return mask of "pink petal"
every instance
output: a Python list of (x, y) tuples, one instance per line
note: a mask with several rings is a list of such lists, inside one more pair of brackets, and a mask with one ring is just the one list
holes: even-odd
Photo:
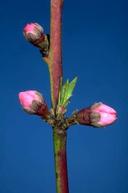
[(116, 112), (113, 108), (102, 103), (100, 104), (99, 102), (99, 107), (98, 105), (95, 109), (96, 112), (100, 111), (98, 112), (104, 112), (108, 113), (115, 114)]
[(116, 114), (103, 113), (103, 112), (99, 115), (101, 115), (100, 119), (101, 120), (97, 123), (103, 126), (107, 126), (107, 125), (111, 124), (117, 119)]

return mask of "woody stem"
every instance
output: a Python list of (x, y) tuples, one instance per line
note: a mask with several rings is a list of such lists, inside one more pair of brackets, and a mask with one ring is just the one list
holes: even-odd
[(51, 11), (50, 36), (50, 61), (49, 68), (50, 74), (51, 90), (51, 94), (52, 106), (54, 110), (55, 111), (56, 111), (57, 101), (58, 103), (59, 90), (62, 77), (62, 56), (61, 39), (61, 32), (62, 14), (62, 10), (63, 0), (51, 0)]
[(66, 142), (67, 136), (66, 131), (62, 131), (61, 128), (54, 128), (53, 131), (54, 150), (55, 167), (56, 179), (56, 187), (57, 193), (69, 193), (68, 184), (67, 166), (66, 149)]
[[(56, 119), (57, 117), (57, 108), (59, 93), (60, 85), (62, 82), (62, 55), (61, 34), (62, 16), (62, 12), (63, 0), (51, 0), (51, 6), (50, 35), (50, 46), (49, 55), (50, 61), (48, 65), (49, 67), (50, 76), (51, 92), (51, 96), (52, 106), (55, 114), (54, 114)], [(53, 134), (54, 154), (55, 163), (56, 183), (56, 187), (57, 193), (69, 193), (68, 188), (68, 181), (67, 168), (66, 147), (66, 140), (67, 136), (66, 134), (66, 130), (63, 130), (63, 128), (57, 125), (53, 128)]]

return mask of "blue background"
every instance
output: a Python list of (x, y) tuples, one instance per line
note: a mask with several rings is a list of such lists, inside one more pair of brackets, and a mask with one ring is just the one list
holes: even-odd
[[(118, 113), (118, 119), (115, 124), (103, 129), (99, 129), (82, 126), (77, 126), (71, 127), (68, 131), (68, 145), (67, 143), (69, 176), (70, 193), (128, 193), (128, 128), (127, 124), (128, 116), (128, 89), (127, 85), (128, 79), (128, 58), (127, 54), (128, 46), (128, 22), (127, 1), (123, 0), (93, 0), (87, 1), (83, 0), (75, 1), (71, 0), (69, 1), (65, 0), (63, 13), (63, 59), (64, 79), (68, 78), (72, 80), (74, 76), (78, 75), (78, 82), (68, 109), (68, 115), (74, 110), (82, 108), (99, 101), (109, 105), (116, 109)], [(35, 89), (42, 92), (50, 107), (50, 95), (49, 78), (47, 66), (42, 60), (38, 51), (35, 47), (26, 42), (22, 34), (22, 30), (26, 23), (31, 22), (37, 22), (43, 25), (47, 34), (49, 31), (49, 15), (50, 1), (45, 0), (27, 1), (26, 0), (18, 1), (1, 0), (0, 5), (0, 89), (0, 172), (0, 193), (55, 193), (54, 161), (53, 156), (52, 129), (38, 117), (28, 115), (22, 111), (21, 107), (18, 100), (18, 93), (24, 90)]]

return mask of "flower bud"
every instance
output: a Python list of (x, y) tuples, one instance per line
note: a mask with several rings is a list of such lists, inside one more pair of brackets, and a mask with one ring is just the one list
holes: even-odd
[(46, 54), (47, 54), (49, 46), (49, 43), (47, 35), (44, 34), (44, 30), (42, 26), (37, 23), (29, 23), (31, 24), (27, 24), (24, 28), (23, 33), (27, 41), (28, 41), (34, 45), (35, 46), (39, 48), (40, 48), (40, 50)]
[(117, 118), (116, 114), (117, 115), (116, 111), (112, 108), (100, 102), (99, 103), (95, 103), (95, 104), (87, 108), (80, 110), (76, 115), (77, 122), (80, 124), (87, 125), (91, 125), (95, 127), (102, 127), (112, 124)]
[(42, 118), (46, 118), (48, 114), (48, 109), (47, 105), (44, 100), (43, 96), (37, 91), (33, 90), (29, 90), (29, 91), (20, 92), (19, 95), (19, 99), (22, 106), (25, 111), (31, 114), (35, 114), (44, 117)]
[(41, 27), (43, 26), (41, 26), (37, 23), (29, 23), (31, 24), (27, 24), (24, 28), (23, 33), (26, 39), (31, 42), (33, 43), (34, 42), (40, 38), (42, 35), (44, 38), (44, 29)]

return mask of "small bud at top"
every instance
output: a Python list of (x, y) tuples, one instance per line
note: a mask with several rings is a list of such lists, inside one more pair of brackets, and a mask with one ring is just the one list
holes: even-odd
[(44, 30), (42, 26), (37, 23), (29, 23), (31, 24), (27, 24), (24, 28), (23, 33), (27, 41), (28, 41), (34, 45), (35, 46), (39, 48), (43, 56), (44, 56), (48, 55), (49, 45), (49, 36), (45, 34), (44, 35)]
[(43, 35), (44, 37), (44, 29), (41, 27), (43, 26), (41, 26), (37, 23), (29, 23), (31, 24), (27, 24), (24, 28), (23, 33), (25, 37), (29, 42), (34, 43), (35, 43), (35, 41), (39, 40)]
[(44, 100), (43, 96), (37, 91), (33, 90), (29, 90), (29, 91), (20, 92), (19, 95), (19, 99), (22, 106), (25, 111), (31, 114), (35, 114), (41, 116), (45, 118), (48, 114), (48, 109), (47, 105)]
[(112, 108), (100, 102), (101, 103), (96, 103), (90, 107), (80, 110), (77, 114), (77, 121), (79, 124), (90, 125), (97, 127), (103, 127), (111, 124), (117, 119), (117, 115), (116, 111)]

